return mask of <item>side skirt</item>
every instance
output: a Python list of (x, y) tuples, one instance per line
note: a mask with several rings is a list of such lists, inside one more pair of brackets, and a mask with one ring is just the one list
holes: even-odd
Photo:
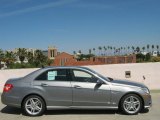
[(47, 110), (51, 110), (60, 109), (112, 109), (115, 110), (119, 108), (117, 107), (113, 106), (115, 107), (109, 106), (47, 106)]

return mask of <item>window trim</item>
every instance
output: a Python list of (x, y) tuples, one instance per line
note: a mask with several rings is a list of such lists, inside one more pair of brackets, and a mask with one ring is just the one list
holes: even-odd
[[(69, 78), (70, 80), (70, 76), (69, 73), (70, 75), (69, 69), (48, 69), (44, 71), (37, 76), (35, 77), (34, 81), (40, 81), (53, 82), (70, 82), (72, 79), (72, 77), (70, 81)], [(67, 80), (66, 81), (62, 81), (50, 80), (46, 80), (48, 79), (44, 80), (37, 79), (38, 77), (46, 72), (47, 73), (48, 71), (52, 71), (56, 70), (54, 71), (59, 70), (66, 70), (66, 74)]]
[(77, 81), (74, 80), (75, 76), (74, 75), (74, 71), (73, 73), (74, 70), (79, 71), (81, 71), (87, 73), (92, 76), (98, 80), (100, 78), (97, 77), (93, 74), (85, 70), (77, 69), (70, 69), (70, 74), (72, 78), (72, 82), (76, 82), (89, 83), (96, 83), (98, 81), (93, 82), (89, 82)]

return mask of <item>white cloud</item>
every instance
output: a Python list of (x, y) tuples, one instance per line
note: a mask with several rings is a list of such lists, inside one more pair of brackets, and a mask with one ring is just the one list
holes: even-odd
[[(60, 0), (56, 2), (52, 2), (45, 4), (36, 6), (23, 9), (10, 12), (4, 13), (0, 15), (0, 18), (6, 17), (14, 15), (16, 15), (29, 12), (35, 11), (43, 9), (56, 7), (70, 3), (78, 1), (79, 0)], [(22, 0), (25, 1), (29, 1), (27, 0)]]

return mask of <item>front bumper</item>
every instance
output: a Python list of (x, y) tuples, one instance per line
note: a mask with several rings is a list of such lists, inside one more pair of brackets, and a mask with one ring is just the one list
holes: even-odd
[(147, 94), (143, 95), (144, 104), (144, 108), (150, 108), (152, 105), (152, 99), (150, 94)]

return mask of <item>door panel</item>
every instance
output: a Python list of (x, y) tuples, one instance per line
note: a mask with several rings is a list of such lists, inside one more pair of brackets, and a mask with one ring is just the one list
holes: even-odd
[(71, 106), (72, 104), (72, 91), (71, 84), (70, 80), (71, 80), (68, 73), (68, 70), (62, 69), (52, 69), (44, 72), (35, 79), (33, 84), (35, 89), (36, 89), (43, 92), (40, 92), (44, 94), (42, 95), (46, 97), (44, 99), (46, 100), (47, 106)]
[(71, 82), (73, 90), (73, 106), (108, 106), (110, 101), (110, 89), (109, 85), (106, 84), (98, 85), (95, 83), (79, 82)]
[(95, 76), (90, 72), (83, 70), (79, 70), (73, 69), (72, 72), (73, 77), (73, 81), (71, 83), (73, 90), (73, 106), (109, 106), (110, 104), (110, 95), (111, 95), (110, 91), (110, 87), (106, 83), (102, 84), (97, 84), (97, 80), (101, 80)]
[(72, 91), (71, 84), (70, 82), (56, 81), (35, 81), (34, 84), (34, 86), (43, 91), (43, 94), (45, 94), (45, 99), (47, 103), (47, 106), (71, 106), (72, 104)]

